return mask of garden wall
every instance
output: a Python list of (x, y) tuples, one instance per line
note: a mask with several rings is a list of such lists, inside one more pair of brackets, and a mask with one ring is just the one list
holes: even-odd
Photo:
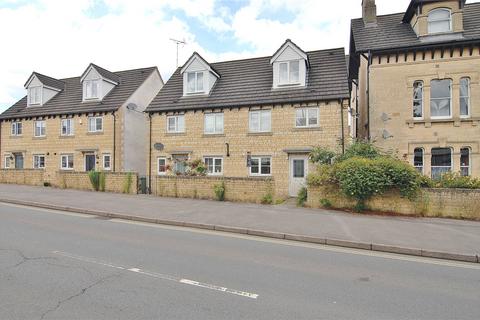
[(197, 177), (163, 176), (156, 176), (156, 182), (155, 195), (165, 197), (193, 198), (196, 199), (216, 199), (214, 189), (214, 185), (220, 185), (223, 181), (225, 185), (225, 200), (230, 201), (260, 203), (266, 195), (271, 195), (274, 199), (274, 180), (270, 178), (247, 178), (213, 177)]
[[(441, 217), (463, 219), (471, 219), (480, 220), (480, 190), (462, 189), (422, 189), (421, 194), (414, 202), (400, 196), (398, 192), (390, 192), (380, 196), (377, 196), (366, 202), (367, 207), (372, 211), (430, 217)], [(313, 208), (322, 208), (327, 201), (333, 208), (340, 209), (351, 209), (355, 206), (356, 201), (346, 197), (337, 189), (333, 187), (308, 187), (308, 197), (306, 205)]]
[(16, 184), (38, 186), (42, 186), (44, 179), (44, 170), (28, 169), (0, 169), (0, 183), (9, 184)]

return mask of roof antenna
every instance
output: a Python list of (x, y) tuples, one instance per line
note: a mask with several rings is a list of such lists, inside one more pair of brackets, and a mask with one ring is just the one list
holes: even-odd
[(185, 45), (186, 43), (185, 39), (183, 40), (178, 40), (171, 38), (170, 39), (170, 40), (176, 43), (176, 65), (177, 69), (179, 66), (179, 45)]

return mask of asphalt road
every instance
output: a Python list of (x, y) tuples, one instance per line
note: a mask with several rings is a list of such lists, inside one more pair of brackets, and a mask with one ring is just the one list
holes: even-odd
[(297, 243), (195, 230), (174, 228), (121, 221), (0, 204), (0, 319), (354, 319), (480, 319), (480, 265), (427, 259)]

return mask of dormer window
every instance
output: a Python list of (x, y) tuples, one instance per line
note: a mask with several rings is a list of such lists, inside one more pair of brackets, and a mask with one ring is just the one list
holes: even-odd
[(99, 99), (100, 85), (100, 79), (95, 79), (97, 80), (85, 80), (84, 83), (84, 99), (87, 100), (95, 99)]
[(30, 87), (28, 90), (28, 101), (29, 105), (37, 105), (41, 104), (41, 100), (42, 88), (39, 86), (35, 87)]
[(187, 93), (189, 94), (200, 93), (204, 92), (204, 73), (202, 72), (188, 72), (187, 75)]
[(436, 9), (429, 12), (428, 17), (428, 33), (430, 34), (443, 33), (452, 32), (452, 21), (451, 10), (442, 8), (440, 9)]
[(299, 74), (300, 64), (298, 60), (294, 61), (284, 62), (279, 63), (279, 84), (282, 85), (292, 85), (299, 84)]

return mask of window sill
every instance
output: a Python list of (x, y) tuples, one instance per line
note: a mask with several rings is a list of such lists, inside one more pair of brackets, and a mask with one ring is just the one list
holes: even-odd
[(205, 138), (211, 138), (226, 137), (226, 135), (224, 134), (203, 134), (202, 137)]
[(247, 136), (273, 136), (273, 132), (249, 132), (248, 131)]
[(23, 135), (10, 135), (10, 139), (19, 139), (23, 138)]
[(165, 135), (168, 136), (184, 136), (187, 134), (184, 132), (166, 132)]
[(411, 128), (412, 128), (416, 125), (425, 125), (425, 127), (429, 127), (433, 124), (442, 123), (452, 123), (456, 126), (459, 126), (461, 122), (467, 123), (471, 121), (472, 125), (476, 125), (480, 121), (480, 117), (470, 117), (466, 118), (462, 117), (463, 118), (457, 118), (435, 119), (415, 119), (407, 120), (406, 123)]
[(44, 136), (41, 136), (35, 137), (35, 136), (31, 138), (34, 140), (44, 140), (48, 137)]
[(323, 129), (321, 127), (317, 126), (315, 127), (295, 127), (294, 126), (293, 131), (323, 131)]
[(60, 134), (59, 139), (68, 139), (75, 138), (75, 135), (61, 135)]
[(98, 135), (102, 135), (105, 133), (102, 131), (98, 131), (100, 132), (87, 132), (87, 134), (85, 135), (90, 136)]

